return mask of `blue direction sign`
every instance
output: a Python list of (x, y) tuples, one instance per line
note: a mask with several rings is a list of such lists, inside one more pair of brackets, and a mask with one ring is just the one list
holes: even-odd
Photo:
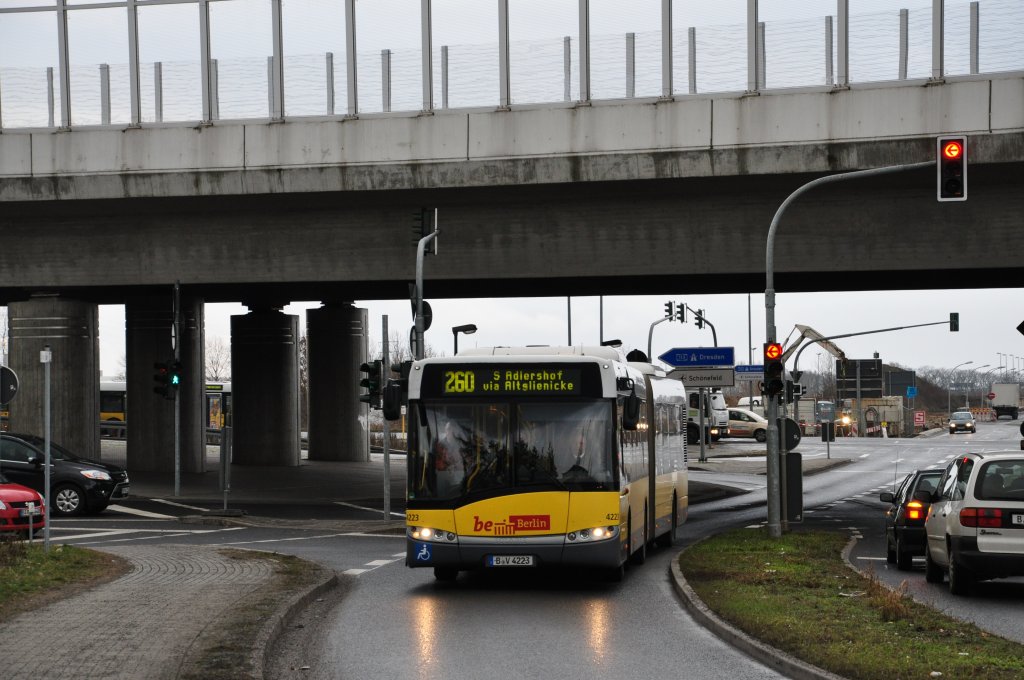
[(761, 365), (736, 365), (735, 370), (737, 374), (749, 373), (754, 374), (764, 374), (764, 364)]
[(696, 348), (674, 348), (659, 356), (660, 360), (673, 367), (717, 367), (734, 365), (734, 347), (698, 347)]

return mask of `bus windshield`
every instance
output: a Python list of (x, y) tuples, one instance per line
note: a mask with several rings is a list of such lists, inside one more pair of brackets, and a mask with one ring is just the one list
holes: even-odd
[(410, 453), (409, 499), (453, 500), (466, 496), (483, 496), (543, 490), (606, 490), (615, 488), (612, 430), (613, 404), (609, 401), (587, 400), (567, 402), (425, 402), (422, 409), (412, 409), (424, 419), (416, 424), (416, 440)]

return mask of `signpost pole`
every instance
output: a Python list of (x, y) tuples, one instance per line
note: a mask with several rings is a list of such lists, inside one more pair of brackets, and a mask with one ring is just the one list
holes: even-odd
[[(51, 497), (51, 451), (50, 447), (51, 429), (50, 390), (50, 367), (52, 359), (52, 354), (50, 346), (46, 345), (40, 354), (40, 360), (44, 367), (44, 455), (45, 459), (44, 488), (45, 506)], [(50, 515), (49, 508), (44, 507), (46, 518), (44, 529), (44, 552), (48, 553), (50, 549)], [(31, 525), (32, 518), (30, 516), (29, 520)]]

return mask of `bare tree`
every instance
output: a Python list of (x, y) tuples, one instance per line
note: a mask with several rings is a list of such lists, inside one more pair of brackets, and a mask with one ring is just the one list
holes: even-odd
[(205, 358), (206, 380), (218, 382), (226, 382), (231, 380), (231, 356), (230, 349), (222, 338), (218, 336), (208, 339), (205, 348)]

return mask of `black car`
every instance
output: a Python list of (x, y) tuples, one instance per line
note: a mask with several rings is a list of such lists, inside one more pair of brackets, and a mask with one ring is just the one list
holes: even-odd
[(882, 502), (892, 504), (885, 514), (887, 553), (887, 562), (896, 564), (899, 570), (911, 570), (913, 555), (924, 555), (925, 539), (925, 522), (929, 505), (913, 498), (916, 491), (934, 492), (942, 473), (940, 469), (917, 470), (906, 477), (895, 493), (883, 492), (878, 496)]
[[(126, 471), (121, 467), (80, 457), (51, 441), (50, 446), (51, 471), (49, 504), (54, 516), (68, 516), (99, 513), (115, 500), (127, 498), (129, 491), (129, 479)], [(0, 470), (10, 480), (44, 493), (45, 475), (44, 438), (34, 435), (4, 433), (0, 438)]]

